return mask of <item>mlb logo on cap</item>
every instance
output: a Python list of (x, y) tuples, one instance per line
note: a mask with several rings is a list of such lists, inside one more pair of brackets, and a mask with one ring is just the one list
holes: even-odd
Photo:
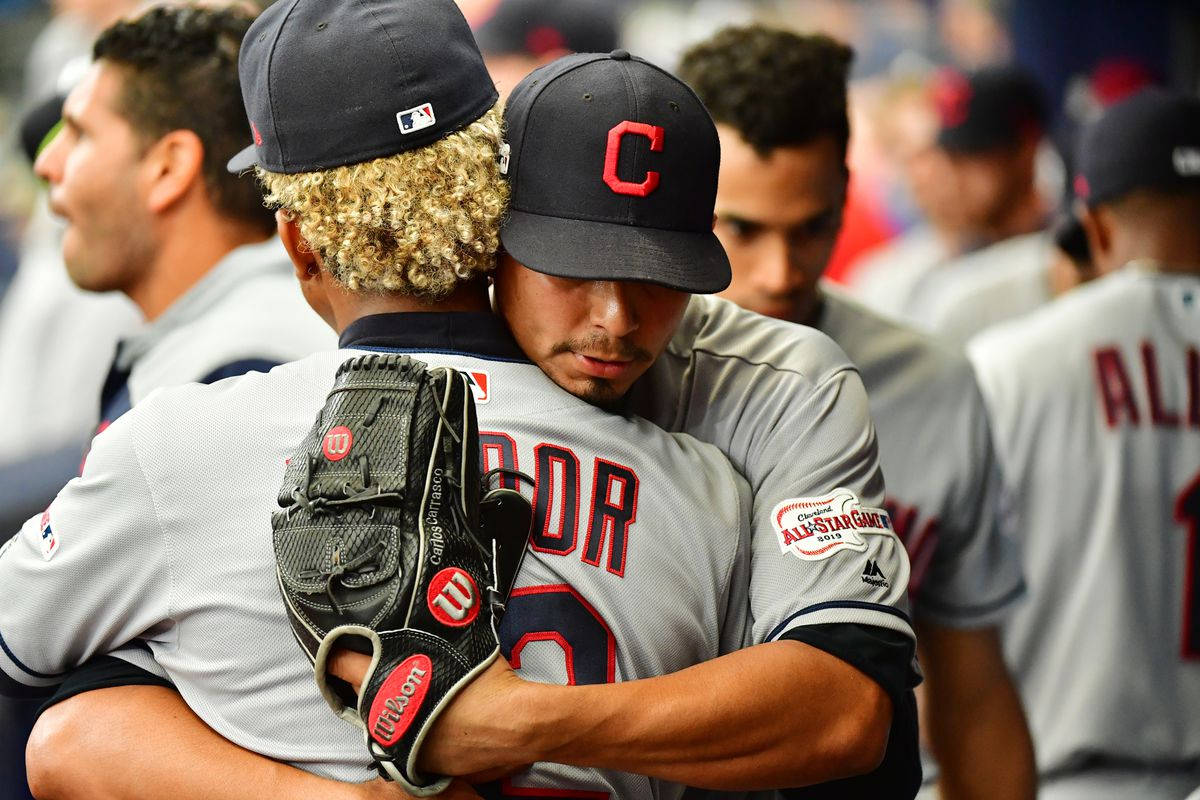
[(437, 122), (431, 104), (425, 103), (419, 106), (397, 113), (397, 120), (402, 134), (408, 134), (423, 129), (431, 127)]

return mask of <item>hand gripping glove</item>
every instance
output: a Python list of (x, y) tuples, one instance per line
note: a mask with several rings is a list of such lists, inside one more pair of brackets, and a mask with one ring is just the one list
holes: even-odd
[[(317, 685), (336, 713), (364, 729), (368, 748), (381, 773), (417, 796), (439, 793), (450, 779), (419, 775), (416, 766), (419, 748), (440, 713), (459, 690), (498, 657), (496, 622), (528, 541), (530, 503), (513, 490), (495, 489), (480, 501), (479, 442), (470, 378), (450, 368), (431, 369), (406, 355), (373, 353), (343, 363), (315, 424), (289, 463), (272, 522), (279, 585), (297, 641), (314, 664)], [(365, 653), (372, 658), (359, 697), (326, 669), (335, 645)]]

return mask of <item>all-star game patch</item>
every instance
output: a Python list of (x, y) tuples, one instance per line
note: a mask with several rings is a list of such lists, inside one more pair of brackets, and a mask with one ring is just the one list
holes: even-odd
[(895, 535), (888, 513), (882, 509), (863, 507), (857, 495), (849, 489), (839, 488), (825, 496), (788, 499), (778, 504), (772, 512), (771, 520), (778, 537), (782, 554), (791, 553), (802, 560), (813, 561), (828, 558), (840, 550), (863, 552), (868, 548), (863, 535)]

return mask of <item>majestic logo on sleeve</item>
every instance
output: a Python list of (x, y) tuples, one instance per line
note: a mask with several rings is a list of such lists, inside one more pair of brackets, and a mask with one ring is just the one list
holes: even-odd
[(771, 520), (778, 537), (782, 554), (790, 552), (802, 560), (811, 561), (824, 559), (843, 549), (860, 552), (868, 549), (863, 534), (894, 535), (890, 518), (884, 509), (863, 508), (859, 499), (850, 489), (840, 488), (826, 496), (788, 499), (778, 504), (772, 512)]

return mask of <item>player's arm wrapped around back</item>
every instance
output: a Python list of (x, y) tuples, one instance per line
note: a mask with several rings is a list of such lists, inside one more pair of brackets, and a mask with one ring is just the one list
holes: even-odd
[[(272, 522), (279, 584), (297, 641), (314, 665), (316, 680), (325, 698), (339, 715), (364, 729), (368, 748), (382, 773), (416, 795), (436, 794), (448, 785), (450, 779), (418, 774), (418, 750), (436, 719), (456, 693), (499, 655), (495, 624), (528, 538), (529, 503), (510, 490), (496, 489), (483, 499), (486, 520), (495, 520), (497, 507), (520, 522), (506, 526), (481, 524), (478, 431), (469, 377), (450, 368), (431, 369), (406, 355), (373, 353), (343, 363), (315, 424), (289, 462)], [(364, 653), (372, 659), (359, 696), (327, 671), (329, 659), (338, 646)]]

